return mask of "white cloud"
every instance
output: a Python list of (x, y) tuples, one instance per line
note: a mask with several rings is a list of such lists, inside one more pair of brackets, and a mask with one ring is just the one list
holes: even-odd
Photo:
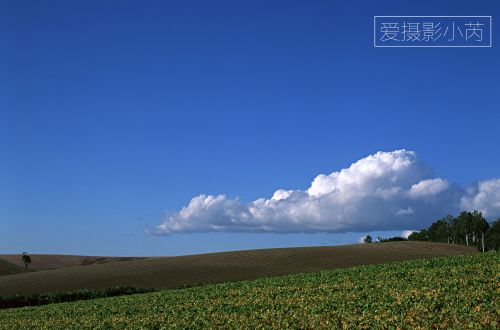
[(444, 191), (449, 188), (449, 183), (445, 180), (439, 178), (433, 179), (423, 180), (411, 186), (409, 193), (410, 197), (414, 198), (418, 198), (428, 196), (434, 196)]
[(406, 238), (406, 239), (414, 232), (416, 231), (414, 230), (405, 230), (401, 233), (401, 237)]
[(465, 195), (461, 198), (460, 203), (461, 208), (465, 210), (481, 210), (485, 216), (491, 218), (500, 216), (500, 179), (490, 179), (492, 180), (481, 181), (467, 188)]
[(415, 212), (411, 206), (410, 206), (406, 209), (401, 209), (396, 212), (395, 215), (410, 215), (415, 213)]
[(204, 232), (217, 231), (240, 232), (274, 232), (283, 233), (306, 232), (333, 232), (387, 230), (394, 230), (426, 226), (436, 219), (450, 213), (454, 214), (463, 209), (477, 209), (483, 211), (489, 216), (500, 215), (500, 180), (496, 179), (479, 183), (465, 190), (443, 179), (433, 177), (430, 167), (420, 161), (414, 151), (398, 150), (391, 152), (378, 152), (354, 163), (350, 167), (328, 174), (319, 174), (312, 182), (307, 190), (276, 190), (271, 198), (261, 198), (248, 203), (221, 195), (200, 195), (194, 198), (180, 211), (165, 217), (164, 221), (152, 231), (157, 234), (168, 234), (182, 232)]
[(363, 236), (358, 239), (358, 243), (364, 243), (365, 239), (367, 236), (365, 236), (367, 235)]

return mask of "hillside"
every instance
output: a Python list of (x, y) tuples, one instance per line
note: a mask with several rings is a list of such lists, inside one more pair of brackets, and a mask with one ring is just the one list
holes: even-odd
[(0, 310), (0, 329), (39, 329), (104, 328), (158, 329), (165, 327), (177, 329), (214, 329), (218, 328), (273, 329), (297, 328), (310, 329), (499, 329), (500, 297), (496, 291), (500, 277), (500, 254), (495, 252), (366, 266), (315, 273), (296, 274), (287, 276), (158, 292), (34, 307)]
[[(100, 264), (119, 261), (126, 261), (130, 260), (145, 259), (138, 257), (109, 257), (87, 256), (63, 255), (41, 254), (31, 254), (32, 262), (29, 266), (29, 270), (46, 270), (64, 268), (68, 267), (83, 266), (95, 264)], [(21, 258), (21, 254), (4, 254), (0, 256), (0, 263), (0, 272), (4, 263), (7, 263), (19, 267), (24, 271), (24, 264)]]
[(0, 276), (14, 274), (22, 273), (26, 271), (25, 270), (24, 267), (16, 265), (10, 263), (0, 259)]
[(144, 288), (174, 288), (189, 285), (235, 281), (307, 272), (311, 272), (378, 263), (471, 253), (475, 252), (475, 249), (462, 246), (439, 243), (417, 242), (392, 242), (377, 244), (361, 244), (341, 246), (269, 249), (204, 254), (174, 257), (159, 257), (84, 266), (69, 267), (46, 271), (0, 276), (0, 295), (23, 294), (59, 291), (71, 291), (81, 289), (100, 289), (117, 286), (128, 286)]

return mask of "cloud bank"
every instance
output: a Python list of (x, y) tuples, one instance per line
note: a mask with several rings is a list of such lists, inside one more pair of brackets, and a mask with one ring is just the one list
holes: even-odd
[(290, 190), (280, 189), (274, 192), (271, 198), (260, 198), (248, 203), (222, 195), (200, 195), (192, 198), (190, 202), (178, 212), (169, 215), (151, 233), (165, 235), (175, 233), (210, 232), (272, 232), (276, 233), (361, 232), (376, 230), (401, 230), (409, 228), (420, 228), (447, 214), (455, 214), (463, 210), (480, 210), (489, 218), (500, 216), (500, 179), (481, 181), (465, 188), (434, 176), (430, 167), (419, 160), (415, 151), (398, 150), (390, 152), (379, 152), (357, 161), (347, 168), (328, 174), (321, 174), (316, 176), (307, 190)]

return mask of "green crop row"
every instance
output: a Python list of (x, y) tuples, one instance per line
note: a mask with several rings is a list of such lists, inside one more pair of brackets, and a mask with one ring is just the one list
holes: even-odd
[(185, 329), (208, 328), (281, 329), (285, 328), (364, 329), (384, 328), (391, 329), (498, 329), (500, 325), (500, 255), (498, 252), (384, 264), (280, 277), (134, 295), (33, 307), (0, 310), (0, 328), (12, 329), (123, 328), (141, 328), (160, 329), (181, 328)]

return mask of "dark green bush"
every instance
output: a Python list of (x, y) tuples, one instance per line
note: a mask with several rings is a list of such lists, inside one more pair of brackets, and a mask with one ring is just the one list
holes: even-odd
[(143, 293), (155, 291), (154, 289), (150, 289), (129, 287), (115, 287), (111, 288), (108, 288), (104, 290), (87, 290), (87, 289), (70, 292), (58, 292), (42, 293), (30, 295), (13, 295), (0, 297), (0, 309), (12, 308), (28, 306), (36, 306), (57, 303), (100, 298)]
[(380, 242), (384, 242), (401, 241), (407, 241), (407, 239), (402, 237), (397, 236), (395, 237), (385, 238), (379, 237), (378, 240)]

